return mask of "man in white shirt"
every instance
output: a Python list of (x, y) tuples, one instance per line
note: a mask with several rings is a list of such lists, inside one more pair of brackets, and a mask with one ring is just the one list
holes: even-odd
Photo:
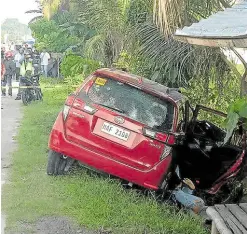
[(14, 60), (16, 64), (16, 81), (18, 81), (20, 76), (20, 70), (21, 64), (24, 59), (24, 53), (23, 49), (20, 49), (17, 53), (14, 58)]
[(48, 69), (48, 65), (50, 57), (49, 53), (47, 53), (45, 49), (44, 49), (40, 56), (41, 60), (41, 67), (42, 71), (45, 75), (47, 78)]

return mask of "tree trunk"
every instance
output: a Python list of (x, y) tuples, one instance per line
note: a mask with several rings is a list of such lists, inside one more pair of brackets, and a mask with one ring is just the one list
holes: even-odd
[(240, 96), (242, 97), (246, 95), (247, 95), (247, 63), (241, 55), (242, 54), (237, 53), (239, 52), (237, 51), (233, 48), (231, 48), (231, 49), (239, 59), (242, 63), (244, 67), (244, 72), (241, 78), (241, 85)]

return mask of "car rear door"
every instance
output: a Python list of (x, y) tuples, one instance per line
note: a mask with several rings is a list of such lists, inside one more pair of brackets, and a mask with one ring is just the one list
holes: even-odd
[[(95, 92), (85, 92), (86, 89), (82, 89), (76, 98), (65, 122), (65, 130), (67, 139), (74, 143), (92, 150), (100, 154), (113, 159), (119, 162), (140, 170), (148, 170), (152, 168), (169, 155), (171, 149), (165, 146), (164, 141), (168, 141), (170, 139), (164, 133), (155, 131), (151, 129), (144, 123), (133, 117), (135, 115), (134, 111), (131, 118), (130, 114), (122, 113), (120, 108), (126, 108), (126, 106), (131, 105), (130, 101), (135, 97), (131, 98), (126, 97), (125, 92), (138, 92), (142, 95), (141, 91), (129, 86), (116, 81), (109, 81), (109, 79), (97, 77), (90, 88), (95, 90)], [(103, 106), (103, 101), (100, 105), (98, 100), (102, 98), (100, 92), (109, 92), (116, 88), (115, 86), (119, 87), (115, 92), (121, 92), (121, 90), (125, 89), (123, 99), (118, 98), (118, 101), (126, 102), (128, 99), (127, 105), (118, 105), (113, 108), (109, 103)], [(114, 92), (107, 96), (108, 100), (114, 99), (114, 95), (117, 96)], [(169, 106), (172, 110), (172, 116), (173, 114), (174, 108), (171, 103), (168, 103)], [(157, 103), (163, 101), (157, 100)], [(149, 108), (144, 106), (143, 108)]]

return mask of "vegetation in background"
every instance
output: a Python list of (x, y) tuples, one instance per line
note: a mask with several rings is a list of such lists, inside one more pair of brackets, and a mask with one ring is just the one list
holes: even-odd
[(89, 59), (87, 59), (77, 55), (70, 52), (64, 56), (64, 57), (61, 64), (61, 72), (64, 77), (73, 77), (77, 75), (81, 74), (85, 77), (87, 76), (99, 68), (100, 68), (100, 63), (97, 61)]
[(18, 19), (12, 18), (8, 19), (6, 19), (1, 25), (1, 38), (2, 44), (4, 41), (4, 35), (7, 34), (8, 34), (8, 40), (15, 42), (18, 41), (22, 41), (24, 36), (30, 35), (31, 34), (30, 30), (27, 25), (20, 23)]
[(247, 97), (243, 97), (245, 98), (238, 99), (235, 101), (230, 105), (227, 118), (225, 122), (226, 128), (227, 130), (227, 134), (225, 138), (225, 142), (227, 142), (231, 136), (234, 130), (238, 125), (239, 120), (240, 121), (243, 123), (241, 123), (244, 130), (245, 132), (247, 129)]
[[(196, 104), (200, 104), (226, 113), (228, 112), (229, 103), (231, 103), (235, 101), (239, 94), (240, 85), (239, 78), (233, 74), (225, 79), (222, 79), (219, 83), (219, 80), (215, 78), (212, 71), (212, 76), (206, 80), (202, 77), (201, 79), (194, 79), (189, 82), (187, 90), (182, 88), (182, 93), (187, 97), (191, 104), (194, 108)], [(223, 128), (224, 122), (224, 118), (204, 112), (200, 114), (200, 119), (207, 119), (210, 121), (217, 123)], [(218, 87), (220, 86), (225, 88)]]
[[(147, 233), (188, 234), (207, 234), (206, 230), (202, 227), (201, 222), (198, 218), (192, 217), (182, 212), (177, 212), (174, 208), (164, 204), (158, 204), (152, 199), (139, 195), (133, 191), (127, 191), (122, 188), (118, 181), (100, 177), (93, 173), (89, 173), (83, 169), (75, 168), (73, 172), (67, 176), (55, 177), (50, 177), (46, 175), (47, 156), (48, 149), (47, 144), (51, 128), (57, 116), (57, 114), (61, 109), (68, 93), (66, 86), (58, 88), (52, 88), (53, 83), (50, 88), (43, 89), (44, 93), (44, 99), (43, 103), (34, 103), (24, 108), (24, 115), (17, 139), (18, 143), (18, 149), (14, 154), (12, 160), (12, 168), (10, 176), (10, 183), (3, 185), (3, 192), (8, 195), (3, 197), (2, 203), (4, 212), (8, 213), (7, 220), (7, 225), (8, 229), (15, 230), (15, 226), (21, 222), (28, 223), (34, 222), (40, 218), (46, 216), (70, 217), (81, 225), (90, 229), (110, 230), (114, 233), (131, 233), (135, 234), (147, 232)], [(46, 84), (42, 83), (42, 87), (50, 85), (46, 80)]]
[(48, 21), (47, 19), (41, 19), (29, 25), (32, 31), (32, 34), (36, 41), (35, 47), (40, 51), (45, 48), (46, 48), (51, 52), (63, 52), (70, 47), (78, 43), (79, 41), (78, 37), (72, 36), (68, 36), (59, 26), (56, 22), (52, 20)]
[[(83, 73), (86, 64), (93, 69), (97, 63), (109, 67), (125, 68), (130, 72), (146, 77), (170, 87), (181, 87), (186, 88), (185, 93), (193, 104), (200, 103), (226, 112), (230, 102), (234, 101), (239, 94), (240, 84), (240, 75), (220, 49), (189, 45), (174, 40), (172, 36), (176, 29), (196, 22), (225, 7), (230, 7), (233, 1), (229, 0), (196, 0), (169, 1), (165, 0), (104, 0), (100, 1), (94, 0), (80, 0), (68, 1), (65, 13), (58, 6), (63, 7), (64, 1), (47, 1), (43, 0), (40, 5), (51, 6), (53, 13), (49, 19), (50, 25), (56, 25), (56, 30), (63, 32), (68, 38), (77, 38), (80, 42), (76, 41), (71, 47), (75, 48), (77, 54), (84, 58), (80, 58), (75, 55), (70, 58), (66, 57), (62, 64), (62, 73), (72, 81), (74, 75)], [(41, 26), (42, 21), (38, 21), (37, 28)], [(53, 9), (57, 9), (56, 14)], [(46, 41), (43, 37), (41, 41)]]
[[(105, 66), (110, 67), (123, 63), (123, 55), (128, 70), (171, 87), (188, 87), (190, 79), (204, 79), (206, 90), (212, 75), (222, 84), (224, 84), (226, 79), (232, 79), (233, 75), (225, 56), (220, 49), (194, 46), (176, 41), (172, 38), (172, 35), (178, 27), (182, 27), (198, 21), (223, 8), (232, 4), (231, 0), (209, 0), (205, 1), (199, 0), (195, 1), (189, 0), (178, 1), (158, 0), (103, 0), (99, 1), (95, 0), (79, 0), (67, 1), (66, 8), (63, 0), (42, 0), (40, 2), (43, 7), (50, 7), (52, 13), (48, 19), (55, 22), (68, 37), (77, 37), (81, 41), (73, 44), (80, 51), (80, 55), (87, 59), (97, 60)], [(57, 19), (61, 16), (66, 14), (71, 16), (62, 22)], [(67, 12), (61, 11), (61, 7), (67, 10)], [(218, 87), (224, 88), (224, 85), (219, 85)], [(57, 13), (54, 12), (55, 8)]]

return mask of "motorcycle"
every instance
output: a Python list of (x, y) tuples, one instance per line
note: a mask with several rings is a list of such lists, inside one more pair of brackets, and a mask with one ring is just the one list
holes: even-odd
[(39, 75), (41, 74), (36, 74), (36, 75), (29, 77), (31, 78), (22, 77), (21, 79), (21, 83), (25, 86), (27, 86), (22, 90), (21, 97), (22, 101), (24, 105), (28, 105), (29, 104), (33, 101), (40, 100), (38, 101), (42, 101), (43, 100), (43, 96), (39, 83)]
[[(245, 177), (246, 158), (246, 135), (242, 128), (241, 122), (239, 125), (239, 129), (236, 129), (227, 143), (223, 143), (226, 133), (223, 129), (206, 120), (198, 120), (198, 115), (200, 111), (205, 111), (209, 113), (224, 117), (226, 117), (226, 114), (203, 106), (197, 105), (195, 109), (191, 108), (188, 101), (185, 106), (184, 121), (180, 126), (180, 132), (176, 133), (167, 133), (176, 138), (175, 144), (166, 144), (173, 149), (172, 162), (170, 170), (163, 182), (163, 193), (167, 193), (173, 185), (173, 178), (175, 174), (175, 170), (178, 166), (181, 178), (188, 178), (192, 180), (196, 188), (194, 194), (204, 200), (207, 205), (234, 203), (238, 202), (243, 197), (243, 186), (242, 181)], [(191, 120), (189, 120), (189, 108), (193, 114)]]

